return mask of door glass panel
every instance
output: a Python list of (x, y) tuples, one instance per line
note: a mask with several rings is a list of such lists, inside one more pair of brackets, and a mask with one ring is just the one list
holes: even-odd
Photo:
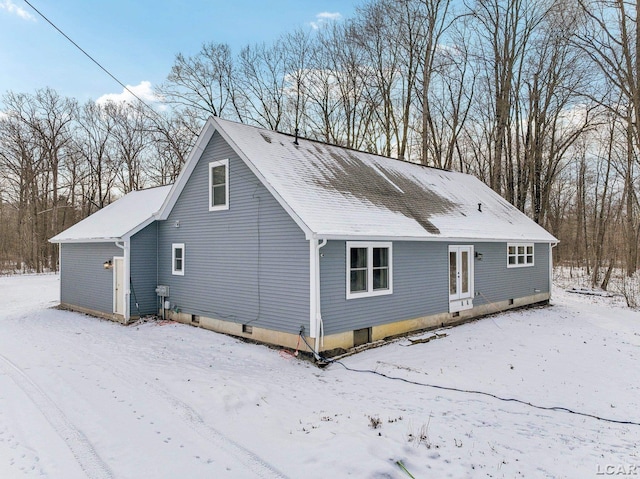
[(461, 293), (469, 293), (469, 251), (461, 251), (461, 276), (462, 274), (461, 281)]
[(457, 255), (455, 251), (449, 251), (449, 284), (450, 282), (449, 291), (450, 295), (457, 294)]

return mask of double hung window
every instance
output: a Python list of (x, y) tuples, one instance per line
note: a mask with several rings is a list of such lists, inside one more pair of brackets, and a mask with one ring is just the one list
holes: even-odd
[(209, 210), (212, 211), (229, 209), (229, 160), (226, 159), (209, 163)]
[(370, 296), (374, 296), (392, 293), (392, 243), (347, 242), (347, 289), (346, 293), (347, 299)]
[(172, 246), (172, 275), (184, 275), (185, 267), (185, 247), (184, 243), (173, 243)]

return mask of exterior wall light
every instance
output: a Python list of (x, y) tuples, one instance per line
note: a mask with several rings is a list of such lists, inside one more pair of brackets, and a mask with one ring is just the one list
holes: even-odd
[(479, 252), (476, 251), (475, 254), (475, 258), (479, 261), (481, 261), (483, 257), (483, 254)]
[(109, 270), (113, 268), (112, 260), (110, 259), (103, 263), (103, 267), (105, 270)]

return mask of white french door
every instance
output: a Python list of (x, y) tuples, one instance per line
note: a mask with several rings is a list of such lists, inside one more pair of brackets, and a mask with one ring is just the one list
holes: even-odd
[(472, 308), (473, 306), (474, 285), (473, 264), (473, 246), (467, 245), (449, 245), (449, 312), (456, 312)]

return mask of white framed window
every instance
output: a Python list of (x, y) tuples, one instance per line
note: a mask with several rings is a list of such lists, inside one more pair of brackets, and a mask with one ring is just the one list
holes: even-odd
[(392, 242), (346, 242), (346, 299), (392, 294)]
[(534, 266), (534, 243), (507, 243), (507, 267), (510, 268)]
[(229, 209), (229, 160), (226, 159), (209, 163), (209, 211), (224, 210)]
[(172, 243), (172, 275), (184, 275), (185, 267), (185, 247), (184, 243)]

